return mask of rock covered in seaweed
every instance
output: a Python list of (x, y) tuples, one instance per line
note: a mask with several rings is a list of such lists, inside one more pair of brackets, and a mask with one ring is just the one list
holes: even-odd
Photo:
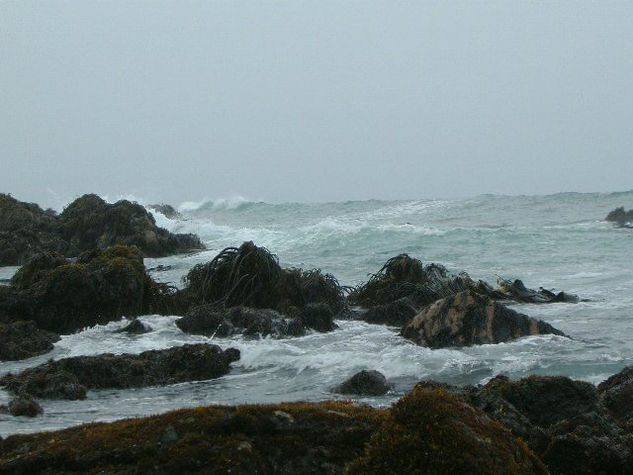
[(633, 366), (627, 366), (618, 373), (610, 377), (598, 385), (598, 389), (601, 395), (604, 404), (613, 416), (623, 424), (633, 430)]
[(0, 323), (0, 361), (15, 360), (25, 359), (52, 351), (54, 344), (61, 338), (57, 334), (40, 329), (31, 321), (18, 321), (6, 324)]
[(534, 453), (521, 441), (512, 436), (508, 429), (504, 427), (481, 411), (466, 404), (457, 397), (442, 389), (416, 388), (393, 406), (385, 423), (372, 437), (367, 445), (364, 453), (347, 467), (347, 474), (390, 473), (451, 473), (488, 474), (492, 473), (547, 474), (547, 469)]
[(6, 194), (0, 194), (0, 266), (13, 265), (21, 265), (34, 255), (41, 252), (55, 252), (67, 257), (76, 257), (82, 252), (95, 249), (102, 249), (116, 244), (137, 245), (147, 256), (158, 257), (205, 248), (197, 236), (190, 234), (173, 234), (157, 226), (153, 217), (143, 206), (124, 200), (109, 204), (95, 194), (85, 195), (74, 201), (59, 215), (52, 210), (43, 210), (36, 204), (21, 202)]
[(218, 345), (201, 344), (193, 344), (161, 350), (149, 350), (137, 355), (127, 354), (121, 355), (105, 354), (93, 356), (79, 356), (52, 361), (36, 367), (27, 369), (15, 375), (9, 374), (0, 378), (0, 385), (15, 394), (28, 393), (35, 397), (55, 399), (83, 399), (87, 389), (124, 388), (174, 384), (179, 382), (204, 380), (216, 378), (228, 373), (230, 363), (239, 360), (239, 351), (231, 348), (223, 351)]
[(5, 412), (17, 417), (22, 416), (31, 417), (35, 417), (42, 413), (43, 410), (39, 403), (33, 399), (29, 394), (22, 394), (17, 396), (16, 396), (9, 402), (7, 406), (0, 406), (0, 413)]
[(36, 255), (13, 276), (12, 288), (0, 290), (0, 316), (6, 320), (27, 319), (35, 321), (39, 328), (60, 333), (70, 333), (85, 327), (108, 322), (126, 316), (131, 317), (160, 311), (167, 303), (170, 290), (167, 286), (154, 282), (145, 270), (141, 251), (136, 247), (114, 246), (103, 250), (96, 250), (82, 254), (74, 263), (57, 254), (47, 253)]
[(531, 318), (512, 310), (488, 297), (480, 295), (472, 291), (465, 291), (438, 301), (426, 307), (401, 329), (401, 335), (419, 345), (434, 348), (453, 346), (466, 346), (476, 344), (485, 344), (505, 342), (527, 335), (550, 334), (563, 335), (563, 333), (545, 322)]
[(388, 383), (384, 375), (378, 371), (374, 370), (362, 370), (351, 377), (339, 385), (332, 388), (332, 392), (342, 394), (347, 394), (368, 395), (377, 396), (386, 394), (392, 387), (392, 385)]

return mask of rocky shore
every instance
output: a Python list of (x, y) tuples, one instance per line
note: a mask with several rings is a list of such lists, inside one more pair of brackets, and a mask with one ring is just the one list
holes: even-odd
[[(331, 332), (337, 330), (336, 320), (352, 319), (398, 328), (400, 338), (432, 349), (503, 343), (533, 335), (551, 334), (564, 339), (568, 336), (546, 322), (518, 312), (505, 303), (572, 304), (580, 300), (570, 293), (528, 288), (521, 281), (500, 279), (495, 286), (464, 273), (454, 274), (438, 263), (424, 263), (403, 253), (392, 258), (356, 288), (343, 288), (334, 276), (312, 269), (283, 268), (274, 253), (249, 241), (223, 250), (212, 261), (194, 266), (186, 275), (181, 290), (155, 281), (146, 270), (143, 258), (203, 247), (192, 235), (172, 235), (156, 227), (152, 216), (140, 205), (123, 201), (110, 205), (95, 195), (87, 195), (70, 204), (60, 215), (0, 194), (0, 263), (23, 264), (6, 286), (0, 286), (0, 360), (18, 360), (50, 352), (61, 336), (126, 317), (155, 314), (181, 316), (174, 324), (183, 332), (218, 339), (239, 335), (247, 339), (300, 337), (313, 332)], [(387, 410), (367, 407), (350, 402), (290, 403), (263, 405), (207, 406), (105, 424), (90, 424), (54, 432), (0, 437), (0, 473), (134, 472), (145, 473), (312, 473), (629, 473), (633, 458), (633, 368), (627, 368), (597, 386), (563, 377), (535, 375), (515, 381), (499, 374), (482, 386), (455, 387), (424, 380)], [(37, 399), (90, 399), (90, 390), (136, 388), (222, 378), (240, 358), (240, 350), (205, 343), (142, 352), (61, 358), (0, 377), (0, 385), (14, 397), (0, 412), (17, 417), (38, 417), (42, 412)], [(329, 389), (334, 393), (353, 395), (383, 395), (394, 386), (381, 372), (363, 370)], [(152, 331), (151, 316), (120, 330), (134, 337)], [(156, 206), (163, 213), (175, 213), (172, 207)]]

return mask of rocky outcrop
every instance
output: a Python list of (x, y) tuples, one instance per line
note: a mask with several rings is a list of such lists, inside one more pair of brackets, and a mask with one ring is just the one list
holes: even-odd
[(376, 409), (348, 402), (290, 403), (267, 405), (211, 406), (173, 411), (162, 415), (105, 423), (89, 424), (60, 431), (7, 437), (0, 445), (0, 472), (37, 473), (45, 470), (51, 472), (168, 473), (229, 473), (242, 474), (263, 473), (301, 474), (374, 473), (501, 473), (536, 474), (546, 473), (544, 466), (525, 445), (481, 411), (468, 406), (450, 394), (435, 390), (413, 392), (389, 410)]
[(39, 328), (63, 334), (74, 332), (88, 326), (105, 323), (126, 316), (131, 317), (143, 314), (160, 312), (167, 301), (170, 290), (167, 286), (154, 282), (146, 272), (143, 263), (143, 255), (137, 247), (114, 246), (105, 250), (96, 250), (82, 254), (76, 261), (70, 262), (58, 254), (48, 253), (36, 255), (13, 276), (12, 287), (0, 288), (0, 317), (5, 321), (22, 320), (33, 320)]
[(625, 211), (624, 207), (619, 207), (609, 212), (605, 219), (606, 220), (614, 223), (620, 227), (633, 227), (633, 210)]
[(229, 372), (229, 363), (239, 360), (239, 351), (232, 348), (223, 351), (217, 345), (195, 344), (161, 350), (150, 350), (137, 355), (126, 354), (122, 355), (105, 354), (94, 356), (71, 357), (49, 362), (14, 375), (10, 374), (0, 377), (0, 385), (15, 394), (26, 393), (39, 398), (62, 399), (84, 399), (87, 389), (124, 388), (173, 384), (181, 382), (205, 380), (219, 377)]
[(51, 351), (54, 347), (54, 343), (60, 339), (58, 334), (39, 329), (33, 321), (18, 321), (12, 323), (4, 324), (0, 323), (0, 361), (15, 360), (25, 359)]
[(522, 438), (548, 466), (552, 474), (591, 474), (598, 473), (621, 474), (630, 473), (630, 467), (633, 460), (633, 439), (630, 430), (624, 430), (604, 407), (600, 393), (592, 384), (563, 377), (531, 376), (514, 382), (500, 375), (482, 387), (468, 388), (461, 392), (461, 396), (469, 403), (480, 408), (510, 429), (514, 435)]
[(613, 416), (623, 425), (633, 431), (633, 366), (628, 366), (616, 374), (610, 377), (598, 385), (598, 389), (602, 397), (603, 403)]
[(458, 398), (441, 389), (416, 388), (392, 407), (385, 423), (371, 438), (363, 454), (347, 466), (347, 474), (392, 473), (455, 473), (483, 474), (500, 473), (531, 474), (548, 474), (547, 469), (528, 447), (510, 434), (509, 430), (488, 416), (482, 411), (466, 404)]
[(392, 387), (383, 374), (375, 370), (363, 370), (353, 375), (353, 376), (342, 383), (332, 388), (332, 392), (340, 394), (350, 394), (376, 396), (385, 395)]
[(418, 312), (418, 310), (408, 297), (403, 297), (393, 302), (381, 305), (377, 305), (370, 308), (359, 314), (358, 318), (368, 323), (377, 324), (383, 324), (393, 326), (401, 327), (408, 323)]
[(160, 213), (169, 219), (184, 219), (181, 213), (177, 211), (174, 207), (168, 204), (160, 203), (162, 204), (153, 204), (146, 206), (150, 209), (159, 213)]
[(0, 266), (13, 265), (22, 265), (35, 254), (43, 252), (54, 252), (67, 257), (75, 257), (86, 250), (103, 249), (116, 244), (135, 245), (147, 256), (158, 257), (205, 248), (197, 236), (190, 234), (173, 234), (164, 229), (157, 227), (153, 216), (141, 205), (124, 200), (109, 204), (96, 195), (85, 195), (72, 202), (59, 216), (52, 210), (43, 210), (35, 204), (21, 202), (5, 194), (0, 194)]
[(480, 295), (472, 291), (465, 291), (438, 301), (426, 307), (409, 322), (401, 331), (401, 335), (419, 345), (434, 348), (506, 342), (523, 336), (543, 334), (563, 335), (563, 333), (545, 322), (531, 318), (512, 310), (488, 297)]

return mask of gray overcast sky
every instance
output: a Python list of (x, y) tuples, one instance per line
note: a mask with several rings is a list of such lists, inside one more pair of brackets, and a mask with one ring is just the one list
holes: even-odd
[(633, 189), (633, 2), (537, 1), (346, 2), (176, 1), (35, 2), (22, 0), (0, 2), (0, 190), (50, 207), (89, 191), (113, 197), (130, 193), (147, 200), (173, 202), (239, 195), (255, 200), (296, 201), (454, 197), (483, 193), (536, 194), (564, 191), (612, 191)]

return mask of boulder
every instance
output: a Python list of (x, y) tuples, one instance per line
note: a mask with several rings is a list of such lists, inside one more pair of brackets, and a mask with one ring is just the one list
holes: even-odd
[(392, 407), (385, 423), (371, 438), (363, 454), (348, 465), (346, 473), (353, 474), (386, 473), (451, 473), (488, 474), (492, 473), (547, 474), (547, 469), (534, 453), (521, 441), (517, 439), (504, 427), (480, 410), (468, 405), (455, 396), (441, 389), (416, 388)]
[(300, 320), (286, 317), (275, 310), (267, 309), (254, 309), (246, 307), (234, 307), (224, 310), (212, 305), (207, 304), (193, 308), (183, 318), (176, 320), (176, 325), (185, 333), (205, 335), (211, 337), (224, 337), (239, 333), (247, 336), (258, 337), (272, 336), (278, 338), (293, 336), (301, 336), (305, 334), (306, 328)]
[(204, 380), (220, 377), (228, 372), (230, 363), (239, 359), (239, 351), (232, 349), (224, 351), (215, 345), (195, 344), (171, 348), (164, 350), (149, 350), (137, 355), (128, 354), (120, 355), (106, 354), (94, 356), (71, 357), (49, 362), (14, 375), (10, 374), (0, 377), (0, 385), (17, 394), (26, 393), (42, 398), (83, 399), (85, 395), (85, 389), (126, 388), (173, 384), (181, 382)]
[(0, 405), (0, 413), (5, 411), (14, 416), (36, 417), (43, 412), (42, 406), (29, 395), (20, 395), (13, 398), (6, 407)]
[(153, 331), (153, 329), (150, 325), (143, 322), (135, 318), (129, 324), (122, 328), (116, 331), (121, 333), (136, 334), (143, 334), (148, 333)]
[(358, 317), (368, 323), (377, 324), (383, 324), (393, 326), (401, 327), (408, 323), (418, 312), (418, 310), (407, 296), (386, 304), (371, 307)]
[(523, 336), (543, 334), (565, 335), (545, 322), (531, 318), (512, 310), (488, 297), (480, 295), (472, 291), (465, 291), (438, 301), (422, 309), (401, 331), (401, 335), (419, 345), (434, 348), (506, 342)]
[(4, 324), (0, 323), (0, 361), (15, 360), (25, 359), (51, 351), (54, 347), (54, 343), (60, 339), (59, 335), (40, 329), (31, 321), (18, 321), (12, 323)]
[(335, 386), (332, 390), (332, 392), (342, 394), (350, 394), (376, 396), (385, 395), (392, 387), (392, 385), (388, 383), (384, 375), (376, 370), (364, 370), (357, 373), (339, 385)]
[(86, 327), (119, 319), (123, 316), (134, 317), (142, 314), (159, 313), (167, 303), (171, 291), (168, 286), (154, 282), (145, 271), (142, 252), (136, 247), (114, 246), (107, 249), (83, 253), (75, 262), (70, 262), (59, 255), (49, 254), (35, 256), (15, 274), (12, 280), (13, 287), (8, 290), (0, 289), (0, 316), (6, 320), (17, 319), (34, 320), (39, 328), (60, 333), (71, 333)]
[(78, 253), (94, 249), (103, 249), (117, 244), (132, 245), (136, 246), (148, 257), (160, 257), (196, 249), (204, 249), (202, 242), (194, 234), (173, 234), (162, 228), (157, 227), (153, 216), (141, 205), (125, 200), (121, 200), (113, 204), (109, 204), (95, 194), (88, 194), (79, 198), (67, 206), (59, 217), (59, 232), (63, 239), (68, 242), (70, 247)]

